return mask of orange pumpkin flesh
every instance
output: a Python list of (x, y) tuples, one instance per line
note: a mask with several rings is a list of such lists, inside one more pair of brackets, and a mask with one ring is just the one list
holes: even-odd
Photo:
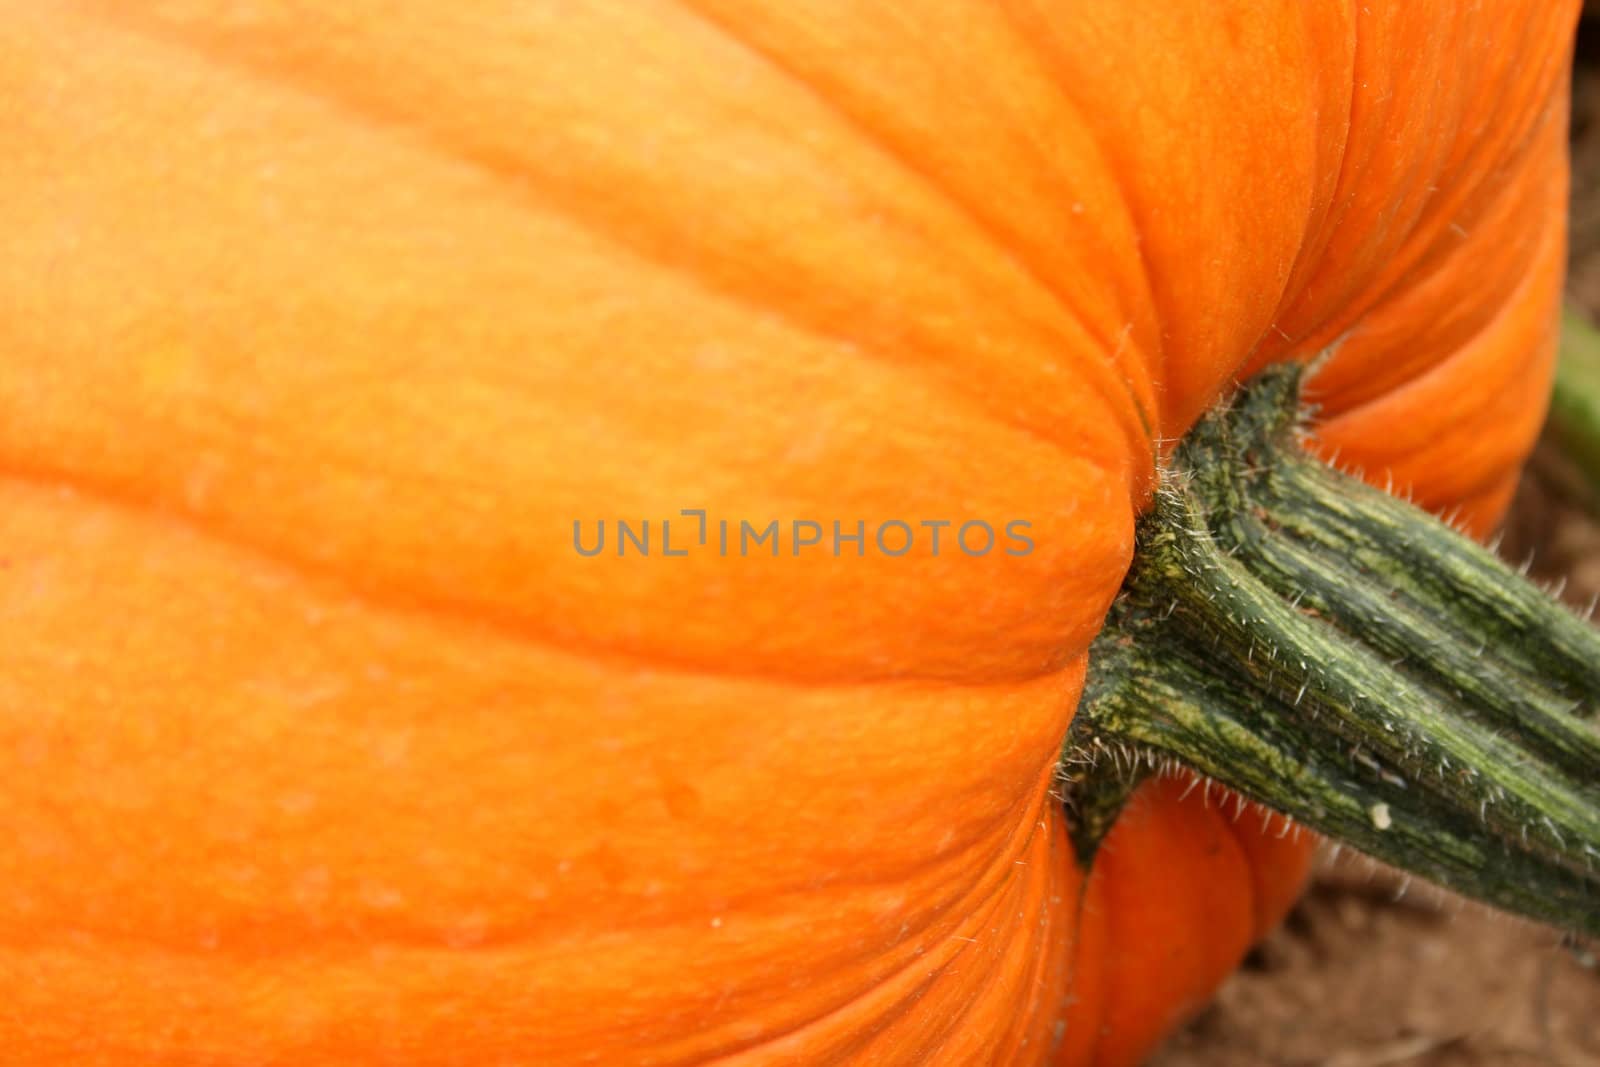
[[(1249, 368), (1336, 349), (1317, 377), (1327, 448), (1483, 530), (1497, 515), (1543, 411), (1563, 255), (1565, 53), (1577, 5), (1034, 2), (471, 4), (178, 3), (4, 3), (0, 313), (0, 774), (8, 785), (0, 868), (0, 1044), (13, 1064), (1133, 1063), (1208, 993), (1294, 895), (1308, 848), (1161, 781), (1140, 792), (1087, 875), (1076, 869), (1050, 780), (1093, 636), (1122, 576), (1159, 452)], [(665, 518), (698, 506), (731, 518), (1031, 520), (1028, 556), (578, 558), (572, 520)]]

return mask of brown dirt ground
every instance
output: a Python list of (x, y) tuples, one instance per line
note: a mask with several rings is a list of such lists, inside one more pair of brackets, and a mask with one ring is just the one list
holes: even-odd
[[(1560, 934), (1499, 915), (1348, 854), (1323, 857), (1313, 886), (1282, 928), (1259, 947), (1206, 1011), (1154, 1058), (1153, 1067), (1600, 1067), (1600, 975), (1593, 949), (1563, 944)], [(1548, 583), (1565, 579), (1564, 597), (1582, 607), (1600, 592), (1600, 523), (1552, 446), (1539, 446), (1508, 520), (1503, 555), (1519, 563), (1532, 554), (1532, 574)], [(1575, 89), (1570, 298), (1600, 317), (1600, 26), (1585, 25)]]

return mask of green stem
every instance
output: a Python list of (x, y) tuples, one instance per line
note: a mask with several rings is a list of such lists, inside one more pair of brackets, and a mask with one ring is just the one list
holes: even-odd
[[(1064, 759), (1080, 854), (1089, 859), (1134, 777), (1127, 770), (1175, 759), (1242, 794), (1388, 862), (1509, 910), (1600, 935), (1600, 733), (1591, 725), (1600, 699), (1600, 634), (1480, 547), (1439, 521), (1308, 456), (1297, 444), (1298, 369), (1266, 373), (1188, 436), (1139, 530), (1135, 562), (1091, 655), (1090, 676)], [(1121, 753), (1122, 769), (1102, 758), (1105, 752)]]
[(1563, 455), (1583, 479), (1588, 503), (1592, 506), (1600, 505), (1600, 334), (1581, 312), (1568, 306), (1563, 315), (1560, 350), (1549, 418), (1549, 433), (1559, 446)]

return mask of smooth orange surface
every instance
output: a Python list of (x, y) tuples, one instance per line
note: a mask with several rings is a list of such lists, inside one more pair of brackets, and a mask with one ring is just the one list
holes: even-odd
[[(1544, 409), (1562, 266), (1566, 63), (1576, 1), (1357, 3), (1081, 0), (615, 0), (598, 2), (0, 1), (0, 782), (0, 1044), (6, 1064), (42, 1065), (1132, 1064), (1205, 997), (1294, 896), (1309, 843), (1163, 780), (1142, 791), (1087, 875), (1073, 863), (1050, 780), (1093, 637), (1122, 576), (1160, 452), (1249, 369), (1333, 351), (1314, 379), (1330, 454), (1484, 531), (1502, 506)], [(578, 557), (573, 521), (667, 519), (687, 507), (736, 520), (1028, 520), (1036, 549), (1027, 555)]]

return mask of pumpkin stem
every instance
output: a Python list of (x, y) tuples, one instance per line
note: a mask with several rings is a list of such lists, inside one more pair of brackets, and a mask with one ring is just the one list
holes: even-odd
[(1580, 476), (1584, 484), (1577, 494), (1593, 511), (1600, 512), (1600, 334), (1581, 311), (1569, 306), (1564, 311), (1559, 355), (1549, 417), (1549, 434), (1558, 445), (1564, 457)]
[(1600, 936), (1600, 733), (1591, 724), (1600, 703), (1600, 632), (1446, 524), (1313, 458), (1300, 447), (1299, 368), (1278, 368), (1262, 374), (1188, 435), (1139, 529), (1134, 563), (1091, 654), (1089, 677), (1063, 762), (1070, 801), (1095, 815), (1079, 832), (1076, 846), (1087, 860), (1111, 819), (1086, 794), (1103, 790), (1109, 771), (1097, 751), (1123, 752), (1124, 767), (1169, 757), (1304, 824), (1388, 862), (1505, 909)]

